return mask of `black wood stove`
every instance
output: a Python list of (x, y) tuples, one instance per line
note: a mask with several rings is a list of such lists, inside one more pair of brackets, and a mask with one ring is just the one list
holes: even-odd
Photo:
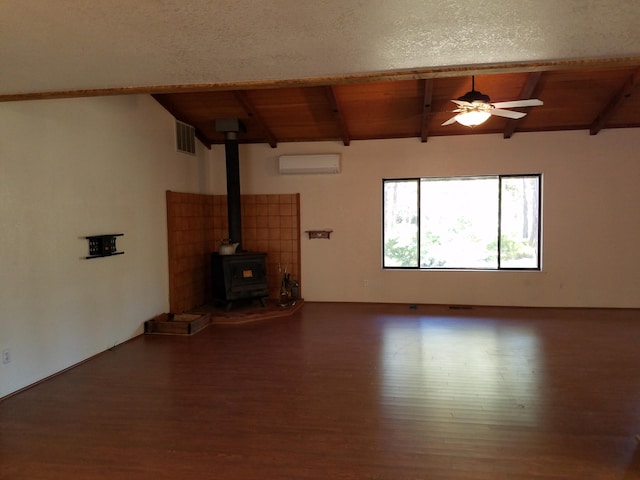
[(241, 210), (240, 178), (239, 171), (239, 152), (237, 134), (246, 130), (240, 119), (218, 119), (216, 123), (216, 131), (225, 133), (225, 146), (229, 237), (230, 243), (238, 243), (237, 253), (226, 255), (213, 253), (211, 262), (212, 270), (213, 296), (215, 300), (226, 302), (227, 310), (231, 308), (232, 302), (245, 299), (259, 299), (264, 307), (264, 298), (269, 296), (268, 284), (266, 272), (266, 253), (245, 252), (242, 247)]
[(214, 300), (225, 302), (228, 311), (234, 301), (247, 299), (258, 299), (264, 307), (264, 300), (269, 294), (265, 264), (266, 253), (241, 252), (229, 255), (221, 255), (213, 252), (211, 261), (213, 282), (213, 292)]

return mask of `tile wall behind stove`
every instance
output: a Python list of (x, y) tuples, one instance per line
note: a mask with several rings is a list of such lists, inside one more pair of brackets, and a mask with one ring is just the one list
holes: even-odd
[[(227, 195), (204, 195), (167, 191), (167, 202), (170, 308), (173, 313), (188, 312), (211, 301), (210, 256), (211, 252), (217, 251), (221, 241), (228, 236)], [(286, 267), (292, 279), (300, 280), (300, 194), (275, 194), (271, 195), (241, 195), (243, 248), (248, 251), (267, 253), (267, 272), (270, 298), (278, 299), (281, 277), (280, 268)]]

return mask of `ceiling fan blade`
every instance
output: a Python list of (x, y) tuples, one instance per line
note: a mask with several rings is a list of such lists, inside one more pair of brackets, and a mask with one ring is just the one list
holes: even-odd
[(441, 126), (446, 126), (452, 124), (456, 122), (456, 118), (455, 116), (453, 117), (441, 124)]
[(491, 115), (509, 118), (512, 119), (518, 119), (523, 117), (527, 114), (522, 112), (518, 112), (507, 110), (494, 108), (489, 111)]
[(450, 100), (454, 103), (459, 106), (473, 107), (473, 104), (469, 102), (460, 100)]
[(493, 103), (492, 105), (497, 108), (507, 108), (524, 107), (539, 106), (545, 104), (541, 100), (537, 99), (528, 99), (526, 100), (519, 100)]

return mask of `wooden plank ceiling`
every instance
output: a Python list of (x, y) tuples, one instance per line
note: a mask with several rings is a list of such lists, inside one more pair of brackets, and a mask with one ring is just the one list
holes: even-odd
[(471, 90), (471, 72), (460, 72), (459, 76), (446, 76), (431, 78), (344, 81), (324, 84), (284, 86), (276, 88), (261, 87), (248, 89), (153, 94), (154, 98), (177, 119), (195, 127), (198, 138), (207, 146), (224, 143), (224, 133), (216, 132), (215, 120), (222, 118), (240, 118), (246, 127), (246, 132), (238, 135), (239, 143), (266, 143), (275, 148), (280, 142), (339, 141), (348, 146), (351, 141), (394, 138), (416, 138), (424, 142), (430, 137), (437, 136), (501, 133), (506, 139), (519, 132), (570, 130), (585, 130), (594, 135), (604, 129), (640, 127), (640, 64), (601, 68), (579, 67), (552, 70), (481, 74), (475, 75), (475, 89), (490, 96), (492, 103), (527, 98), (540, 98), (544, 106), (516, 109), (528, 114), (518, 121), (493, 116), (482, 125), (472, 128), (456, 124), (441, 126), (443, 122), (452, 117), (455, 106), (451, 101)]

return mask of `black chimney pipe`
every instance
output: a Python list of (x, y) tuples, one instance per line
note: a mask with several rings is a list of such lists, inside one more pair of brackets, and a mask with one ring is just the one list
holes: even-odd
[(238, 119), (218, 119), (216, 122), (216, 131), (225, 133), (225, 146), (227, 189), (228, 219), (229, 237), (231, 243), (238, 243), (237, 252), (243, 251), (242, 246), (241, 203), (240, 179), (239, 158), (239, 150), (238, 146), (237, 133), (246, 131), (244, 124)]

